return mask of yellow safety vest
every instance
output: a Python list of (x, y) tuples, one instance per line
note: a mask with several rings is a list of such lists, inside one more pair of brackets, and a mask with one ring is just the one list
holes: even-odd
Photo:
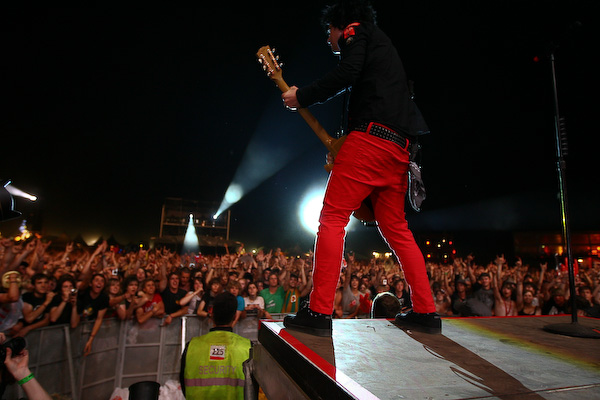
[(204, 335), (192, 338), (187, 349), (184, 374), (185, 391), (187, 400), (194, 399), (235, 399), (244, 400), (244, 387), (245, 377), (242, 364), (249, 358), (249, 352), (251, 345), (250, 340), (228, 331), (212, 331)]

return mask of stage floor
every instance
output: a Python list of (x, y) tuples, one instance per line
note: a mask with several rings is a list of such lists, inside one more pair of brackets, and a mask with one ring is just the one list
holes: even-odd
[[(334, 320), (333, 338), (320, 338), (284, 329), (281, 322), (263, 322), (259, 331), (259, 342), (255, 347), (255, 370), (257, 379), (269, 399), (301, 398), (318, 399), (574, 399), (600, 399), (600, 339), (578, 338), (547, 332), (542, 328), (550, 324), (571, 322), (571, 316), (544, 317), (444, 318), (442, 335), (433, 335), (404, 331), (386, 319), (364, 320)], [(579, 325), (600, 331), (600, 319), (578, 318)]]

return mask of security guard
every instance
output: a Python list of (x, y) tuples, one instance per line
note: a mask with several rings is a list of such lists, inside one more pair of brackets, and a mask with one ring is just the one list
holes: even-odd
[(195, 337), (187, 344), (181, 359), (180, 380), (183, 393), (187, 399), (244, 399), (244, 392), (245, 376), (242, 364), (249, 358), (251, 344), (250, 340), (233, 333), (232, 326), (237, 307), (237, 300), (231, 293), (225, 292), (218, 295), (214, 300), (211, 318), (215, 326), (207, 334)]

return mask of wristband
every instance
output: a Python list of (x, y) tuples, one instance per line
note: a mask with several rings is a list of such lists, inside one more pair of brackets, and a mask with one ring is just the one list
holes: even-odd
[(34, 378), (34, 377), (33, 373), (30, 373), (30, 374), (17, 382), (19, 386), (20, 385), (21, 386), (29, 381)]

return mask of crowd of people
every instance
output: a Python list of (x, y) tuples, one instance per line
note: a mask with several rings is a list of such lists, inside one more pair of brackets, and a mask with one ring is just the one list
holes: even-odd
[[(166, 326), (182, 315), (197, 315), (202, 318), (209, 317), (215, 296), (224, 291), (232, 293), (239, 302), (233, 326), (241, 319), (250, 316), (269, 319), (275, 314), (296, 313), (308, 299), (312, 286), (312, 254), (287, 254), (279, 249), (246, 252), (242, 249), (230, 250), (226, 248), (223, 254), (207, 255), (175, 252), (166, 248), (125, 251), (103, 242), (94, 249), (69, 244), (58, 248), (38, 238), (24, 243), (0, 239), (0, 269), (2, 277), (2, 288), (0, 292), (0, 331), (10, 337), (26, 336), (33, 329), (55, 324), (68, 324), (73, 328), (83, 321), (95, 321), (84, 351), (89, 354), (95, 337), (105, 318), (132, 319), (142, 324), (154, 317)], [(427, 263), (430, 285), (437, 312), (442, 316), (504, 316), (571, 314), (571, 296), (575, 296), (578, 314), (600, 318), (600, 263), (578, 266), (575, 285), (577, 293), (570, 293), (567, 274), (559, 267), (550, 267), (545, 263), (530, 266), (518, 259), (510, 265), (503, 256), (482, 262), (470, 255), (448, 263)], [(389, 293), (397, 298), (400, 310), (411, 309), (410, 289), (405, 282), (401, 265), (392, 258), (357, 259), (352, 252), (348, 252), (341, 267), (334, 307), (334, 318), (370, 318), (374, 298), (381, 293)]]

